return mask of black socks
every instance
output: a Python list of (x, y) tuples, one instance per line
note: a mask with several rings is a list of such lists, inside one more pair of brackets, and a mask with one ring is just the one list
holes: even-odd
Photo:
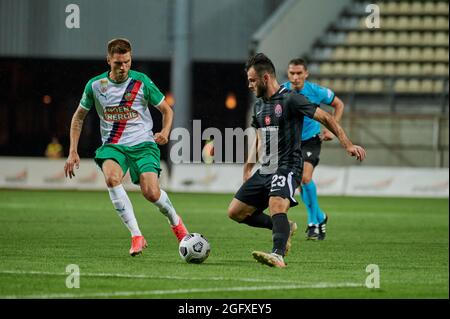
[(268, 215), (259, 210), (260, 211), (255, 211), (252, 215), (247, 217), (242, 221), (239, 223), (243, 223), (253, 227), (272, 229), (273, 225), (272, 218)]
[(272, 252), (282, 256), (284, 256), (287, 242), (289, 237), (290, 231), (290, 227), (288, 219), (286, 213), (278, 213), (272, 216), (273, 227), (272, 229), (273, 237), (273, 247)]

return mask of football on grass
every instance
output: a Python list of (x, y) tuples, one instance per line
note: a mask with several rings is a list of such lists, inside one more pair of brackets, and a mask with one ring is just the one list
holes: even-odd
[(179, 244), (179, 253), (182, 259), (189, 263), (196, 263), (198, 264), (204, 262), (208, 257), (210, 253), (210, 245), (208, 241), (202, 234), (196, 233), (190, 233), (181, 240)]

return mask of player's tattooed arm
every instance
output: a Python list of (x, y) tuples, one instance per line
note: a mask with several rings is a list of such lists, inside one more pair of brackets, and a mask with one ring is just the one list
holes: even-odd
[(356, 156), (358, 160), (362, 161), (366, 156), (366, 151), (360, 146), (353, 144), (347, 136), (342, 128), (332, 116), (328, 112), (324, 111), (319, 108), (317, 108), (313, 118), (318, 121), (327, 127), (339, 140), (341, 144), (346, 150), (348, 154), (352, 156)]
[(79, 140), (81, 133), (84, 120), (89, 111), (79, 106), (78, 107), (74, 114), (72, 118), (70, 130), (70, 146), (69, 155), (64, 167), (65, 176), (71, 178), (75, 176), (74, 171), (74, 167), (79, 168), (80, 159), (77, 151), (78, 147)]

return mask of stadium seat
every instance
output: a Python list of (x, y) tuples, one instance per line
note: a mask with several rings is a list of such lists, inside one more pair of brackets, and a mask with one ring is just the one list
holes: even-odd
[(357, 56), (355, 58), (359, 59), (357, 60), (362, 60), (367, 61), (365, 60), (370, 60), (372, 56), (371, 51), (372, 53), (372, 49), (368, 47), (361, 47), (359, 51)]
[(348, 48), (345, 56), (344, 59), (349, 60), (360, 60), (360, 51), (359, 49), (354, 47), (349, 47), (351, 48)]
[(397, 19), (396, 17), (386, 17), (381, 19), (381, 28), (390, 29), (396, 29), (398, 24)]
[(345, 90), (344, 81), (343, 79), (337, 79), (339, 78), (335, 79), (334, 78), (332, 90), (337, 93), (346, 92)]
[(433, 60), (435, 55), (434, 50), (433, 48), (428, 48), (430, 47), (422, 49), (422, 53), (421, 60), (424, 61), (429, 61)]
[(421, 85), (420, 92), (425, 93), (433, 93), (434, 83), (434, 81), (429, 79), (425, 79), (421, 81)]
[(398, 75), (407, 75), (409, 70), (408, 65), (409, 64), (403, 63), (398, 63), (397, 65), (396, 63), (395, 74)]
[(336, 47), (336, 48), (333, 55), (333, 59), (336, 60), (341, 60), (346, 59), (347, 55), (347, 49), (344, 47)]
[(422, 49), (417, 47), (412, 47), (414, 48), (409, 49), (409, 60), (414, 61), (419, 61), (422, 55)]
[(443, 61), (448, 61), (449, 59), (449, 54), (448, 49), (441, 48), (437, 48), (435, 51), (434, 58), (435, 60), (440, 62)]
[(444, 45), (448, 46), (449, 44), (449, 39), (448, 34), (447, 34), (444, 32), (436, 32), (434, 38), (434, 44), (437, 45)]
[(352, 31), (347, 34), (346, 43), (349, 44), (359, 44), (360, 42), (360, 33), (355, 31)]
[(384, 58), (384, 49), (380, 47), (376, 47), (372, 49), (372, 59), (377, 60), (383, 60)]
[(399, 2), (398, 5), (397, 12), (400, 14), (408, 14), (411, 10), (411, 4), (408, 2), (402, 1), (404, 2)]
[(358, 74), (363, 75), (369, 75), (371, 72), (371, 68), (369, 63), (360, 63), (358, 69)]
[(423, 11), (421, 12), (428, 14), (434, 14), (435, 12), (435, 3), (432, 1), (426, 1), (423, 5)]
[(421, 75), (422, 73), (421, 65), (418, 63), (410, 63), (408, 66), (408, 74), (411, 75)]
[(433, 84), (433, 93), (443, 93), (445, 89), (444, 85), (444, 81), (442, 80), (435, 80)]
[(369, 91), (369, 80), (365, 79), (358, 79), (360, 80), (356, 80), (355, 87), (355, 92), (362, 93), (370, 92)]
[(410, 60), (410, 50), (405, 47), (402, 47), (398, 48), (396, 53), (397, 53), (395, 58), (400, 61), (405, 61)]
[(448, 2), (441, 1), (437, 3), (436, 2), (435, 9), (435, 13), (440, 14), (446, 14), (448, 15), (449, 10), (449, 6)]
[(344, 88), (346, 92), (354, 92), (355, 80), (351, 79), (346, 79), (344, 82)]
[(413, 93), (421, 92), (421, 84), (420, 80), (416, 79), (410, 79), (407, 83), (407, 90), (408, 92)]
[(378, 93), (382, 92), (384, 88), (384, 84), (383, 80), (379, 79), (371, 79), (369, 82), (369, 86), (368, 88), (369, 92), (374, 93)]
[(435, 35), (434, 37), (434, 32), (423, 32), (421, 36), (422, 36), (422, 38), (420, 42), (415, 43), (415, 44), (430, 45), (434, 45), (434, 41)]
[(423, 21), (421, 17), (419, 16), (414, 16), (409, 19), (408, 28), (409, 29), (423, 29), (424, 27)]
[(385, 37), (384, 33), (380, 32), (375, 32), (373, 33), (372, 34), (371, 43), (377, 45), (383, 45), (385, 42)]
[(407, 44), (412, 45), (420, 45), (426, 40), (423, 38), (423, 34), (420, 32), (411, 32), (410, 37), (409, 35), (409, 39), (407, 43)]
[(436, 63), (434, 66), (434, 68), (433, 73), (437, 75), (449, 75), (449, 72), (448, 65), (447, 65), (444, 63)]
[(353, 75), (358, 73), (358, 64), (353, 62), (351, 62), (346, 64), (346, 71), (345, 73), (349, 75)]
[(423, 18), (423, 29), (430, 30), (436, 29), (435, 28), (435, 18), (431, 16), (427, 16)]
[(408, 91), (408, 81), (404, 79), (399, 79), (395, 81), (394, 87), (394, 91), (400, 93), (404, 93)]
[(383, 40), (384, 40), (383, 44), (386, 45), (390, 45), (399, 43), (397, 41), (397, 34), (396, 32), (388, 31), (390, 32), (386, 32), (386, 33)]
[(334, 72), (333, 68), (333, 64), (328, 62), (323, 62), (325, 63), (321, 63), (320, 68), (320, 73), (323, 74), (333, 74)]
[(447, 18), (443, 17), (436, 17), (434, 21), (435, 21), (435, 28), (437, 29), (441, 29), (448, 30), (449, 28), (449, 20), (447, 16)]
[(371, 42), (371, 32), (361, 32), (359, 41), (361, 41), (358, 43), (365, 45), (370, 44)]
[(410, 20), (409, 18), (405, 16), (402, 16), (398, 18), (394, 18), (394, 25), (393, 27), (397, 29), (410, 29)]
[(319, 82), (321, 86), (326, 87), (327, 87), (327, 88), (331, 86), (331, 80), (328, 78), (322, 78)]
[(384, 71), (383, 66), (383, 64), (378, 62), (374, 62), (376, 63), (372, 63), (371, 66), (370, 73), (374, 75), (382, 75)]
[(389, 75), (396, 75), (396, 67), (395, 63), (391, 63), (391, 62), (389, 63), (385, 63), (384, 66), (384, 74)]
[(334, 73), (339, 75), (346, 74), (346, 65), (345, 63), (337, 62), (338, 63), (334, 63), (333, 69), (334, 67)]
[(410, 36), (408, 32), (398, 32), (397, 35), (397, 43), (401, 45), (406, 45), (410, 44)]
[(397, 58), (397, 50), (395, 48), (391, 47), (387, 47), (384, 51), (384, 60), (396, 60)]
[[(431, 63), (424, 63), (421, 68), (421, 73), (424, 75), (433, 75), (434, 73), (434, 65)], [(445, 68), (445, 65), (444, 66)]]
[(399, 3), (395, 1), (391, 1), (393, 2), (387, 2), (385, 5), (384, 12), (387, 13), (391, 14), (395, 14), (399, 13), (400, 9), (399, 8)]
[(410, 11), (410, 12), (415, 14), (419, 14), (423, 12), (423, 2), (421, 1), (415, 1), (411, 4)]

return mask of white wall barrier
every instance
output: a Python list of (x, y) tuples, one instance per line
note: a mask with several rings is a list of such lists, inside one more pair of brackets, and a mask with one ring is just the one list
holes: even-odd
[[(28, 158), (20, 157), (0, 157), (0, 188), (15, 188), (38, 189), (67, 189), (90, 190), (105, 189), (105, 182), (101, 171), (96, 165), (93, 159), (81, 159), (79, 169), (75, 169), (75, 177), (71, 179), (64, 177), (64, 169), (65, 159)], [(123, 180), (124, 187), (130, 190), (139, 190), (139, 187), (133, 184), (128, 172)], [(166, 165), (161, 162), (161, 167), (164, 171), (160, 179), (161, 185), (166, 186), (168, 183)]]
[[(314, 178), (320, 195), (377, 196), (434, 197), (449, 198), (449, 169), (381, 167), (336, 167), (320, 165), (316, 170)], [(92, 159), (82, 159), (79, 170), (75, 170), (76, 177), (72, 179), (65, 179), (63, 169), (65, 160), (51, 160), (43, 158), (30, 158), (0, 157), (0, 188), (53, 189), (105, 190), (105, 185), (102, 173), (96, 166)], [(242, 165), (238, 164), (185, 164), (173, 165), (170, 179), (165, 163), (161, 163), (162, 171), (160, 181), (163, 188), (170, 191), (182, 192), (235, 193), (242, 183)], [(124, 186), (130, 190), (140, 190), (137, 186), (132, 184), (128, 173), (124, 181)]]

